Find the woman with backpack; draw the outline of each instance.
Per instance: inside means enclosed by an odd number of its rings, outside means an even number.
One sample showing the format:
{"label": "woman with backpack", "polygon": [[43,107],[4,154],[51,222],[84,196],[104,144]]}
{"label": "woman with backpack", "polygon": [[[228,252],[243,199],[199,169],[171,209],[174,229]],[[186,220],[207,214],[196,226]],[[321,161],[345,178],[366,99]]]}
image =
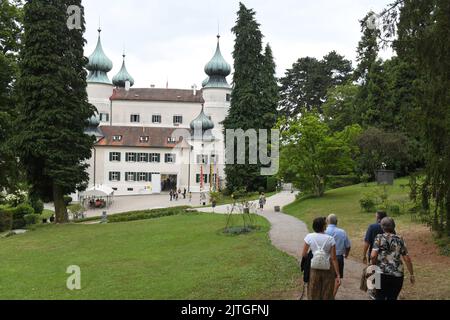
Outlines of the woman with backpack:
{"label": "woman with backpack", "polygon": [[307,257],[310,249],[312,253],[310,276],[308,288],[308,300],[334,300],[334,290],[335,286],[340,286],[341,280],[338,261],[336,255],[336,244],[334,238],[325,233],[327,226],[326,218],[324,217],[314,219],[313,226],[314,233],[308,234],[305,239],[305,243],[302,256]]}

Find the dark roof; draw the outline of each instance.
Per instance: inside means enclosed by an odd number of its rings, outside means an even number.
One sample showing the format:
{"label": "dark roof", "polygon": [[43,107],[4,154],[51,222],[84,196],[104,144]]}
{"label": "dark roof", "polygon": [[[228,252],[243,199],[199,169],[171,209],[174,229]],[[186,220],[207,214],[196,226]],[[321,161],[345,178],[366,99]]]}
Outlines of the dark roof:
{"label": "dark roof", "polygon": [[116,88],[110,100],[120,100],[143,101],[158,101],[177,102],[200,103],[204,103],[202,92],[201,90],[197,90],[196,95],[193,94],[193,90],[173,89],[142,88],[129,89],[131,90],[127,91],[123,88]]}
{"label": "dark roof", "polygon": [[[173,132],[178,129],[174,128],[142,127],[109,126],[108,126],[100,127],[104,137],[97,144],[97,146],[106,146],[131,147],[174,148],[178,143],[169,143],[168,138],[172,136]],[[149,142],[141,142],[141,137],[150,137]],[[114,141],[113,136],[122,136],[121,141]]]}

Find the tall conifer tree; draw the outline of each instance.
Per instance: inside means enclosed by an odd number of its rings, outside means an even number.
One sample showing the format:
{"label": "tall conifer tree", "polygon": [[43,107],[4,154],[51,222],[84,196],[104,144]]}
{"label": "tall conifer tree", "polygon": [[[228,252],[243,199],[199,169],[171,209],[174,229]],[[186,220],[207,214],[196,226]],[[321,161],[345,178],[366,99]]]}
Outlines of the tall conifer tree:
{"label": "tall conifer tree", "polygon": [[24,6],[24,35],[20,66],[21,76],[20,81],[21,105],[17,125],[19,129],[17,140],[21,158],[34,194],[41,196],[46,200],[54,200],[57,223],[67,222],[67,211],[63,199],[65,195],[81,189],[88,180],[87,167],[84,161],[90,157],[94,140],[83,132],[89,118],[94,115],[95,109],[87,100],[85,67],[87,60],[83,54],[85,24],[82,13],[81,20],[81,29],[69,29],[67,23],[68,19],[67,12],[68,5],[78,5],[83,10],[80,0],[29,0]]}
{"label": "tall conifer tree", "polygon": [[[276,112],[278,100],[277,95],[274,63],[271,48],[267,47],[264,55],[262,43],[263,36],[260,30],[260,26],[255,18],[255,11],[247,8],[244,4],[240,3],[236,25],[232,30],[236,37],[233,55],[234,61],[234,70],[232,99],[230,111],[224,122],[224,129],[241,129],[245,131],[251,129],[272,129],[276,121]],[[254,191],[266,186],[266,177],[261,176],[261,164],[253,165],[248,164],[248,142],[246,142],[247,157],[246,164],[227,164],[225,170],[227,177],[227,187],[231,190],[245,188],[249,191]]]}

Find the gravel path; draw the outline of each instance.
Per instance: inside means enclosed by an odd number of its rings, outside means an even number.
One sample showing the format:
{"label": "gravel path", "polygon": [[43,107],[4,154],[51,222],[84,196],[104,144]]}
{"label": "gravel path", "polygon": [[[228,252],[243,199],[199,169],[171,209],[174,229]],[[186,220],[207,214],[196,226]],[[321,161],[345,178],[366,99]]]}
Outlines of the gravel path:
{"label": "gravel path", "polygon": [[[258,214],[266,218],[271,224],[270,238],[274,246],[299,260],[303,248],[304,238],[309,232],[306,224],[294,217],[283,213],[276,213],[273,207],[278,206],[282,207],[295,201],[295,194],[288,192],[283,192],[267,199],[267,203],[263,212],[258,212]],[[346,260],[345,271],[345,278],[337,296],[337,300],[367,300],[367,295],[359,290],[361,273],[364,266],[360,263],[353,260]],[[215,207],[214,212],[220,214],[227,214],[229,205]],[[201,212],[213,212],[213,208],[202,208]]]}

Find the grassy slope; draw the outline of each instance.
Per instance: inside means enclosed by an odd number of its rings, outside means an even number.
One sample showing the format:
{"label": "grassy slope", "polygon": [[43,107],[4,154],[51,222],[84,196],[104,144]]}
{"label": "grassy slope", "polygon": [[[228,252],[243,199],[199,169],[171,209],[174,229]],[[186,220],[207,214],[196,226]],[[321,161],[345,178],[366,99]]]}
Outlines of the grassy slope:
{"label": "grassy slope", "polygon": [[[405,285],[404,298],[409,299],[450,299],[450,257],[438,256],[438,251],[433,242],[432,235],[427,228],[419,224],[412,222],[409,215],[402,215],[393,218],[396,220],[398,232],[404,237],[414,263],[418,284],[412,288],[409,283]],[[370,184],[367,188],[360,185],[343,188],[329,191],[324,198],[314,198],[298,201],[284,208],[284,212],[297,217],[305,222],[311,228],[313,219],[319,216],[326,216],[331,213],[337,214],[340,220],[338,225],[347,231],[352,241],[353,250],[351,254],[352,258],[360,260],[362,256],[363,239],[368,225],[374,222],[375,214],[362,213],[359,206],[359,200],[363,194],[377,188],[374,184]],[[390,200],[396,201],[407,198],[408,188],[401,188],[409,182],[405,179],[398,179],[393,187],[389,187]]]}
{"label": "grassy slope", "polygon": [[[189,216],[177,216],[151,220],[103,225],[81,225],[45,226],[24,235],[0,240],[0,299],[236,299],[289,298],[285,293],[297,289],[299,275],[295,260],[271,246],[267,233],[269,229],[268,221],[261,219],[262,231],[236,237],[223,235],[218,231],[225,226],[225,216],[200,214]],[[72,292],[66,289],[66,268],[71,265],[80,265],[82,274],[82,290]]]}

